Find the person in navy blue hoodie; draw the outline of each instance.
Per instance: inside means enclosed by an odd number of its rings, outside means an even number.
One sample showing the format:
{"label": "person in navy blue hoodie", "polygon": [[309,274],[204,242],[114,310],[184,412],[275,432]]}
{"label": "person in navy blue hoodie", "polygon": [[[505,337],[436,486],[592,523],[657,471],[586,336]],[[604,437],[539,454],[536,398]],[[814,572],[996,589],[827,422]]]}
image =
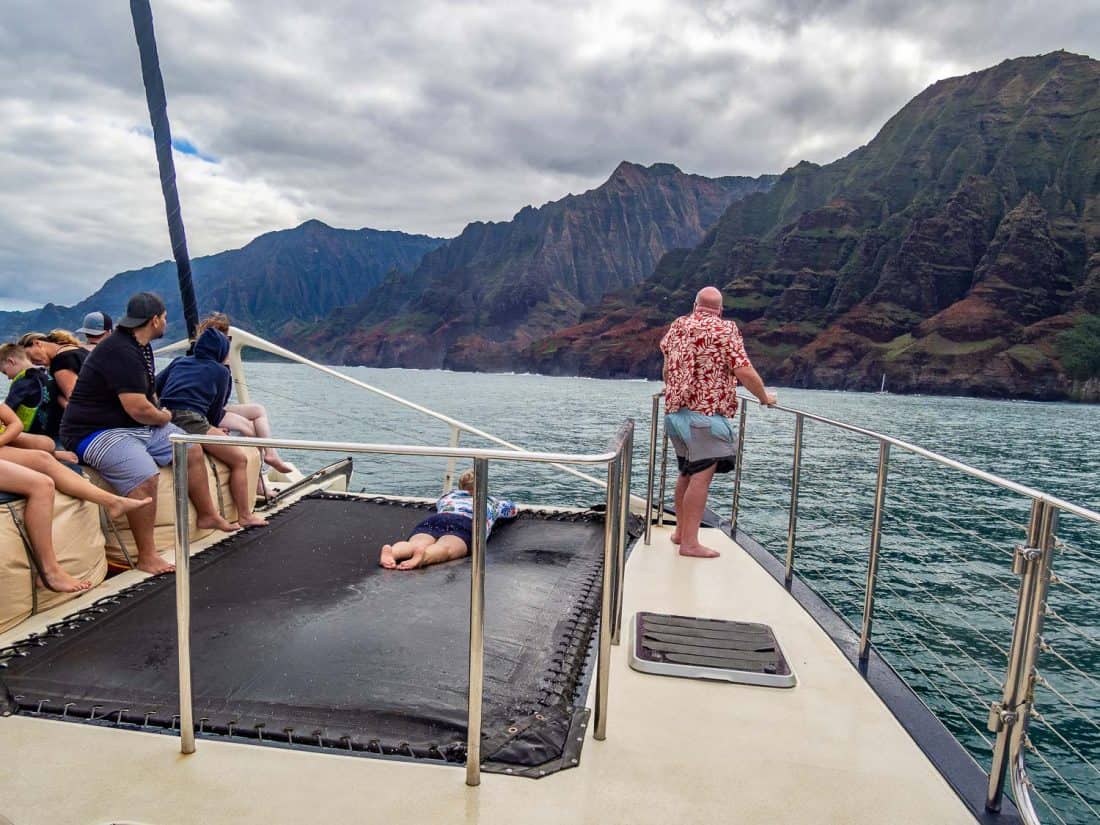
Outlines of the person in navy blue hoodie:
{"label": "person in navy blue hoodie", "polygon": [[[232,382],[229,369],[224,363],[229,354],[230,342],[226,335],[213,328],[206,328],[194,346],[194,354],[175,359],[156,378],[157,394],[163,407],[172,413],[172,423],[189,433],[200,435],[226,435],[226,431],[210,423],[220,421],[231,390]],[[239,515],[238,521],[242,527],[267,525],[266,520],[252,513],[252,499],[247,476],[247,456],[244,449],[235,446],[203,444],[204,451],[226,464],[230,470],[230,490]]]}

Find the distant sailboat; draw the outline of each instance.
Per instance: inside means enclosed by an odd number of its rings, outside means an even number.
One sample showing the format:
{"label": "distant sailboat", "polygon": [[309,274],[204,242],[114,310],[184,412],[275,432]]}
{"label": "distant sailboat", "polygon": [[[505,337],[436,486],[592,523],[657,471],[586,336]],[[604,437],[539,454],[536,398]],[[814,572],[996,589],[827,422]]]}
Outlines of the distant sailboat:
{"label": "distant sailboat", "polygon": [[886,377],[885,372],[882,376],[880,390],[875,394],[889,394],[886,388]]}

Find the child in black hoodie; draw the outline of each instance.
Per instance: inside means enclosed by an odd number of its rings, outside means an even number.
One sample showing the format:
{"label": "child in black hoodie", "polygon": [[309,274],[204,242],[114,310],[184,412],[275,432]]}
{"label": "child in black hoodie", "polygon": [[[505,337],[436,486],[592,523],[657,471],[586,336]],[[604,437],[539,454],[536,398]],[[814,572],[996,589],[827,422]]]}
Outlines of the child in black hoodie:
{"label": "child in black hoodie", "polygon": [[[231,390],[232,381],[228,367],[224,363],[229,353],[229,338],[215,328],[208,328],[198,337],[193,354],[176,359],[156,377],[157,394],[163,407],[172,412],[172,423],[189,433],[200,435],[226,435],[225,431],[210,423],[220,421]],[[230,490],[239,515],[238,520],[242,527],[267,525],[266,520],[252,513],[252,498],[247,476],[247,456],[243,449],[234,446],[203,444],[204,451],[228,465],[230,472]]]}

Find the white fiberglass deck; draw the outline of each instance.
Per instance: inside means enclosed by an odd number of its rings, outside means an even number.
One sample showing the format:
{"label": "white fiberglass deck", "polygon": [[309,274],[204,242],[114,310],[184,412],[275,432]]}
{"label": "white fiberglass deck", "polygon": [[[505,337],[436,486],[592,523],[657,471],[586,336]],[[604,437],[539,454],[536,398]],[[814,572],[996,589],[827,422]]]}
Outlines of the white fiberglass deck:
{"label": "white fiberglass deck", "polygon": [[704,540],[724,552],[718,560],[690,560],[677,556],[666,529],[654,529],[652,546],[638,545],[627,565],[623,623],[640,609],[769,623],[799,678],[796,688],[783,690],[653,676],[632,671],[626,664],[626,644],[613,650],[607,741],[585,743],[580,766],[539,780],[484,774],[480,788],[466,788],[462,769],[327,755],[200,740],[195,755],[181,756],[176,738],[21,717],[0,718],[0,813],[16,825],[85,825],[110,822],[181,823],[385,822],[390,823],[710,823],[974,823],[962,803],[819,627],[757,564],[717,531],[704,531]]}

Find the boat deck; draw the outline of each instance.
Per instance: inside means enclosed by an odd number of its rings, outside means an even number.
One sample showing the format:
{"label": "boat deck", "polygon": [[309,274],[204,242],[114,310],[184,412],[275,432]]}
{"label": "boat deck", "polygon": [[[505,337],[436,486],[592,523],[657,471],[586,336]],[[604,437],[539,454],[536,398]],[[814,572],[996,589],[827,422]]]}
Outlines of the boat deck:
{"label": "boat deck", "polygon": [[[705,561],[678,557],[666,529],[656,528],[651,546],[638,545],[627,563],[623,625],[638,609],[770,623],[799,679],[795,689],[778,689],[679,679],[637,673],[627,666],[628,631],[612,654],[607,740],[585,742],[579,767],[536,780],[483,773],[480,788],[467,788],[461,768],[314,753],[203,740],[194,755],[182,756],[173,737],[18,716],[0,719],[0,813],[17,825],[69,825],[118,821],[151,823],[348,822],[381,819],[390,822],[545,823],[895,823],[974,823],[972,815],[819,626],[763,569],[718,531],[704,531],[704,541],[724,551],[721,559]],[[27,626],[0,637],[0,644],[29,632]],[[75,602],[59,611],[58,617],[81,606]]]}

